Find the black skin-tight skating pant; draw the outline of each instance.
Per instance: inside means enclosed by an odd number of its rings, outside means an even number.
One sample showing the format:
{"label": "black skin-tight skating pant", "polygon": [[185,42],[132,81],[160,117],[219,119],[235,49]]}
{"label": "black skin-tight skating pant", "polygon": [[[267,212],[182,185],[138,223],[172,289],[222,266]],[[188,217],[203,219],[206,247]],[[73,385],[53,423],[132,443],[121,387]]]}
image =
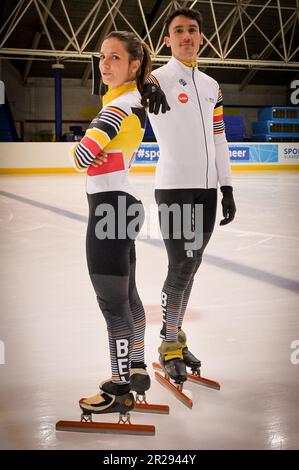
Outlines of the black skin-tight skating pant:
{"label": "black skin-tight skating pant", "polygon": [[[193,284],[194,277],[202,261],[202,256],[214,229],[217,205],[217,189],[157,189],[155,193],[155,198],[159,208],[159,222],[168,257],[168,273],[163,287],[161,300],[163,315],[163,321],[161,333],[161,338],[166,341],[176,341],[178,332],[181,327]],[[163,217],[163,207],[174,210],[169,212],[169,223],[165,223],[165,211]],[[196,235],[190,239],[190,226]],[[188,248],[190,241],[194,243]],[[175,217],[179,214],[180,218]]]}
{"label": "black skin-tight skating pant", "polygon": [[[98,303],[107,323],[112,373],[112,380],[116,382],[128,383],[131,361],[144,362],[144,341],[145,319],[144,310],[136,288],[135,277],[136,256],[135,251],[135,239],[141,228],[144,218],[144,212],[142,203],[129,194],[121,191],[111,191],[88,195],[89,211],[89,217],[86,240],[86,251],[89,274],[96,294]],[[128,232],[131,222],[131,228]]]}

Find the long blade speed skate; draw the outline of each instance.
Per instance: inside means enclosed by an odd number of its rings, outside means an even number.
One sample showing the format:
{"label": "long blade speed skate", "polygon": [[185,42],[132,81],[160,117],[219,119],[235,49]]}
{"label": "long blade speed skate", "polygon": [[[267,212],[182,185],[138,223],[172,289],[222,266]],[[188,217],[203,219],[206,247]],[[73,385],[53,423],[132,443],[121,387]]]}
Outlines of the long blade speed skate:
{"label": "long blade speed skate", "polygon": [[[191,373],[187,373],[187,380],[216,390],[220,390],[221,386],[219,382],[212,380],[202,376],[201,375],[200,367],[196,368],[192,368],[190,365],[191,369]],[[156,363],[153,363],[153,367],[158,370],[163,370],[162,366],[158,363],[154,362]]]}
{"label": "long blade speed skate", "polygon": [[[134,397],[130,390],[130,385],[120,385],[116,384],[111,381],[107,381],[102,383],[100,387],[101,391],[95,396],[88,398],[83,398],[79,401],[79,405],[82,411],[81,421],[60,421],[56,423],[56,430],[62,431],[93,432],[144,435],[155,435],[155,426],[151,425],[140,425],[132,424],[130,420],[130,411],[134,410],[135,402]],[[97,422],[92,422],[92,414],[104,414],[106,413],[119,413],[119,419],[117,423]]]}
{"label": "long blade speed skate", "polygon": [[175,381],[172,384],[171,378],[166,370],[159,363],[155,362],[152,364],[153,368],[164,372],[164,376],[159,373],[160,372],[155,372],[155,377],[158,382],[163,386],[169,390],[178,399],[186,406],[191,409],[193,405],[192,399],[187,395],[183,389],[183,385],[184,381]]}
{"label": "long blade speed skate", "polygon": [[187,373],[187,378],[188,380],[204,386],[218,390],[220,390],[220,385],[218,382],[201,376],[201,361],[191,352],[187,346],[187,340],[185,332],[180,328],[178,335],[178,341],[181,343],[183,360],[186,366],[191,369],[191,373]]}
{"label": "long blade speed skate", "polygon": [[56,423],[56,430],[61,431],[83,432],[94,433],[111,433],[122,434],[145,435],[155,435],[155,425],[142,425],[132,424],[130,420],[130,413],[119,414],[119,419],[117,423],[101,422],[92,422],[92,413],[88,414],[81,414],[81,421],[65,421],[61,420]]}
{"label": "long blade speed skate", "polygon": [[164,373],[164,376],[157,372],[155,372],[155,376],[159,383],[169,390],[183,403],[190,408],[192,408],[193,404],[192,400],[183,389],[183,384],[187,379],[187,373],[186,366],[183,359],[181,344],[179,341],[162,341],[162,342],[158,349],[159,353],[159,363],[153,363],[153,367]]}

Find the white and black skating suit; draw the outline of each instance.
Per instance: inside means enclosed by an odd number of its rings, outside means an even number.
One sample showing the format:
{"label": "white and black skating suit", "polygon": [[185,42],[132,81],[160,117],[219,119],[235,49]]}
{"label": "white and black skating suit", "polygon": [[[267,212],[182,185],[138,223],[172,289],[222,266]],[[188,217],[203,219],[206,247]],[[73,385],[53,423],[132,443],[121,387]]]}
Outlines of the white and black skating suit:
{"label": "white and black skating suit", "polygon": [[157,166],[155,184],[155,195],[158,206],[165,204],[169,208],[174,204],[178,204],[178,210],[183,212],[184,205],[191,206],[190,217],[194,216],[195,205],[202,205],[203,223],[195,228],[197,232],[197,239],[202,239],[201,246],[195,245],[194,249],[186,249],[186,243],[191,241],[186,238],[182,224],[179,230],[174,221],[174,216],[170,213],[170,233],[166,233],[160,218],[161,228],[169,259],[168,275],[165,282],[162,293],[163,325],[161,336],[168,341],[175,341],[182,323],[192,287],[194,276],[202,260],[202,255],[214,229],[217,203],[217,186],[231,186],[231,176],[228,146],[224,130],[222,93],[217,82],[212,78],[198,70],[196,64],[185,64],[172,57],[168,63],[152,72],[150,82],[159,84],[165,92],[171,110],[165,114],[148,114],[160,148],[160,156]]}

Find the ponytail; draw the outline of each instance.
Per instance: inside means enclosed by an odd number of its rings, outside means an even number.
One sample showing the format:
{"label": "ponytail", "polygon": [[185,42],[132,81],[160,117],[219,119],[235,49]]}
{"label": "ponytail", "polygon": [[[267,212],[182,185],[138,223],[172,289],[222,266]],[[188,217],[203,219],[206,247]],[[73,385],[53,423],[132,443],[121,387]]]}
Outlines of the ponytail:
{"label": "ponytail", "polygon": [[143,56],[139,70],[137,72],[136,77],[137,87],[141,94],[143,86],[145,84],[147,76],[151,73],[152,68],[152,64],[151,59],[149,47],[143,42],[141,42],[141,46],[143,51]]}

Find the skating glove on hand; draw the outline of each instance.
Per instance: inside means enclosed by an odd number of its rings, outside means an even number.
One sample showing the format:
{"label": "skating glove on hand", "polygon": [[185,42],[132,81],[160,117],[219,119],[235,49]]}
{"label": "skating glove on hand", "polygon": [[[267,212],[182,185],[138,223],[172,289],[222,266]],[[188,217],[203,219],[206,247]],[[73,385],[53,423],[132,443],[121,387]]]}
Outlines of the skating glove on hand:
{"label": "skating glove on hand", "polygon": [[236,211],[236,208],[233,196],[233,188],[230,186],[223,186],[220,188],[223,195],[222,200],[222,207],[224,219],[221,220],[220,223],[221,226],[229,223],[234,219]]}
{"label": "skating glove on hand", "polygon": [[[157,115],[160,111],[164,114],[171,109],[167,101],[165,94],[162,89],[158,86],[151,83],[145,83],[142,90],[142,95],[141,104],[144,106],[149,106],[149,112]],[[149,103],[146,101],[149,100]]]}

